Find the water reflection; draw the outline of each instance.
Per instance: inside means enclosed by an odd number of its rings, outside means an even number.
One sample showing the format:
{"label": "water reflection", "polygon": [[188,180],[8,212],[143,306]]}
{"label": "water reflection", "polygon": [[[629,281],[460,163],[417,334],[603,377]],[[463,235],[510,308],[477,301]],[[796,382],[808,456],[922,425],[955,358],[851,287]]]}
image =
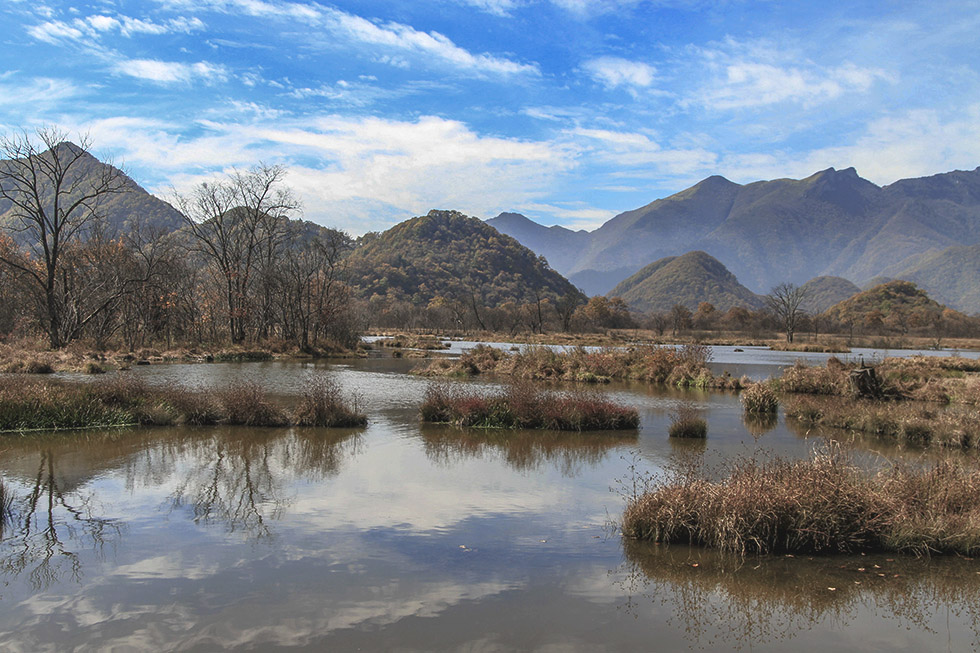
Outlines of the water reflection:
{"label": "water reflection", "polygon": [[53,447],[38,450],[34,456],[36,470],[23,495],[12,497],[8,516],[9,526],[3,533],[3,547],[0,551],[0,572],[11,577],[25,574],[34,590],[41,590],[63,578],[77,582],[81,576],[80,549],[93,549],[99,552],[121,532],[121,523],[100,513],[101,507],[94,495],[75,486],[61,464],[62,458]]}
{"label": "water reflection", "polygon": [[593,467],[601,463],[612,449],[636,443],[637,432],[626,433],[612,432],[573,432],[479,429],[465,429],[442,425],[423,425],[420,431],[426,455],[434,462],[444,467],[453,467],[465,458],[482,458],[488,455],[501,455],[508,465],[518,471],[524,472],[536,470],[546,463],[552,464],[564,477],[573,478],[579,475],[585,466]]}
{"label": "water reflection", "polygon": [[778,424],[778,415],[775,413],[746,413],[743,417],[743,423],[748,431],[753,437],[758,438],[775,429]]}
{"label": "water reflection", "polygon": [[171,511],[188,510],[196,524],[221,524],[231,532],[241,532],[250,537],[261,538],[271,535],[269,520],[278,520],[289,505],[287,483],[298,475],[311,480],[319,480],[337,473],[343,460],[356,454],[359,429],[215,429],[210,435],[180,442],[180,456],[188,461],[179,474],[179,481],[169,500]]}
{"label": "water reflection", "polygon": [[743,559],[704,549],[660,545],[623,540],[626,559],[622,587],[627,596],[626,609],[637,616],[648,611],[647,601],[670,608],[670,624],[683,631],[690,645],[709,648],[720,643],[739,650],[785,640],[821,625],[841,630],[873,618],[895,619],[903,626],[934,634],[951,628],[950,617],[963,622],[970,628],[974,649],[980,642],[980,577],[972,560],[953,558],[929,559],[890,558],[883,556],[816,557],[770,556]]}

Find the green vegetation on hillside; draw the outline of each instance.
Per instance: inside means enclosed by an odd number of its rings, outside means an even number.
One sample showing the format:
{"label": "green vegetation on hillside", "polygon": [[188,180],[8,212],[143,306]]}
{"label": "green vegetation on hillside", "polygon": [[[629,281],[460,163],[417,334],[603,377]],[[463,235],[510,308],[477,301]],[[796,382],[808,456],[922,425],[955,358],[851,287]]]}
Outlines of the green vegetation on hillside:
{"label": "green vegetation on hillside", "polygon": [[482,221],[454,211],[433,210],[426,215],[405,221],[380,234],[373,233],[363,236],[349,260],[350,282],[356,293],[367,300],[375,296],[397,300],[406,299],[417,305],[424,305],[438,298],[450,298],[475,301],[480,306],[495,306],[508,302],[528,303],[547,298],[554,300],[569,295],[585,299],[568,281],[548,266],[547,262],[508,236],[503,235]]}
{"label": "green vegetation on hillside", "polygon": [[758,308],[762,303],[759,297],[740,284],[733,274],[718,260],[701,251],[695,251],[676,257],[669,257],[653,262],[613,288],[608,295],[621,297],[634,310],[646,312],[667,312],[677,303],[694,311],[703,301],[712,304],[717,310],[724,311],[736,306]]}
{"label": "green vegetation on hillside", "polygon": [[831,307],[823,314],[841,324],[857,325],[872,331],[887,327],[905,333],[913,329],[923,328],[945,320],[967,320],[966,316],[943,306],[931,298],[914,284],[907,281],[891,281],[862,292]]}

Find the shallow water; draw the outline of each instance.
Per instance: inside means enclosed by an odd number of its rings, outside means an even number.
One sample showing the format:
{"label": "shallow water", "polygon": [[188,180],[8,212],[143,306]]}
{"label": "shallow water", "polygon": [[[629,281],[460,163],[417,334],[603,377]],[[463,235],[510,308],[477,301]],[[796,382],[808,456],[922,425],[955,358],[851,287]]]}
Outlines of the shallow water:
{"label": "shallow water", "polygon": [[[131,370],[151,383],[182,382],[205,387],[245,379],[260,382],[288,401],[314,371],[333,373],[343,386],[356,393],[371,422],[363,429],[174,428],[9,438],[0,443],[0,474],[15,496],[13,514],[0,542],[0,649],[13,651],[298,649],[317,650],[785,650],[969,650],[979,645],[980,565],[960,559],[764,558],[742,562],[704,551],[623,543],[614,528],[634,479],[695,456],[714,461],[758,453],[803,456],[825,436],[791,429],[780,418],[775,425],[745,425],[734,394],[653,390],[643,385],[612,384],[602,391],[638,407],[642,420],[639,432],[572,434],[463,430],[418,424],[417,407],[427,381],[407,374],[415,362],[372,358],[336,364],[268,363],[148,366]],[[665,436],[671,410],[689,401],[707,416],[710,434],[705,442],[671,441]],[[879,456],[923,456],[860,439],[847,443],[872,465]]]}

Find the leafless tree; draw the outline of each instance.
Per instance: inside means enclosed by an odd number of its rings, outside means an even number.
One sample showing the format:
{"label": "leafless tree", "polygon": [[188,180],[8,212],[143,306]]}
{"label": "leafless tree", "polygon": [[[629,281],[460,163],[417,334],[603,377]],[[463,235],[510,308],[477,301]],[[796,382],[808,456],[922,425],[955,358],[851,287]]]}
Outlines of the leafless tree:
{"label": "leafless tree", "polygon": [[246,171],[235,171],[225,179],[200,183],[189,196],[176,195],[175,201],[194,237],[192,247],[212,263],[223,290],[229,333],[232,343],[245,342],[247,325],[259,270],[269,267],[285,237],[285,225],[289,215],[299,209],[298,202],[284,183],[285,167],[260,164]]}
{"label": "leafless tree", "polygon": [[0,254],[0,262],[22,274],[39,295],[42,321],[52,348],[58,348],[77,337],[88,322],[106,308],[106,304],[98,303],[82,308],[78,293],[86,290],[77,286],[70,277],[66,260],[91,227],[104,219],[105,202],[111,195],[125,191],[127,179],[121,171],[110,165],[102,165],[89,154],[90,142],[87,137],[78,138],[78,144],[69,143],[67,133],[54,128],[41,128],[32,133],[25,132],[0,137],[0,178],[0,200],[7,204],[8,227],[29,250],[32,256],[24,258]]}
{"label": "leafless tree", "polygon": [[800,307],[807,295],[806,289],[791,283],[781,283],[773,288],[765,298],[767,307],[775,316],[785,331],[787,342],[793,342],[795,332],[806,313]]}

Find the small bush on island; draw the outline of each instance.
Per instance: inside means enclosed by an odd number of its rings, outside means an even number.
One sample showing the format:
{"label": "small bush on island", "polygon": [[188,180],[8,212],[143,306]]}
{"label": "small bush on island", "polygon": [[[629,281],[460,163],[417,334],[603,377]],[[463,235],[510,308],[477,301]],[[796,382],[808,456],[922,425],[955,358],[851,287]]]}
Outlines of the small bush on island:
{"label": "small bush on island", "polygon": [[875,471],[862,470],[839,446],[816,452],[808,459],[793,461],[778,458],[762,462],[752,459],[739,459],[729,464],[718,481],[700,464],[672,471],[649,490],[629,500],[623,519],[623,535],[637,539],[707,546],[738,554],[790,552],[831,553],[886,551],[915,554],[952,553],[972,556],[980,552],[980,506],[975,499],[980,489],[980,469],[950,459],[924,469],[898,463]]}
{"label": "small bush on island", "polygon": [[768,383],[761,382],[753,385],[741,392],[740,399],[745,413],[758,415],[763,414],[773,414],[777,413],[779,404],[777,396]]}
{"label": "small bush on island", "polygon": [[339,427],[348,427],[363,426],[368,422],[366,416],[358,411],[358,400],[355,395],[350,401],[344,396],[339,385],[331,378],[321,375],[317,375],[308,380],[304,388],[303,395],[293,414],[293,423],[298,426]]}
{"label": "small bush on island", "polygon": [[269,402],[265,389],[253,382],[233,383],[215,393],[219,403],[223,409],[226,423],[233,425],[256,426],[284,426],[289,423],[288,416],[283,409]]}
{"label": "small bush on island", "polygon": [[705,438],[707,435],[707,423],[705,419],[701,417],[693,405],[685,403],[678,407],[676,411],[671,414],[671,423],[668,429],[669,436],[673,438]]}
{"label": "small bush on island", "polygon": [[465,388],[458,384],[432,383],[428,386],[420,410],[421,419],[426,422],[447,423],[465,427],[556,430],[562,431],[611,430],[637,429],[640,418],[636,409],[614,403],[595,391],[580,390],[561,392],[543,390],[529,383],[514,382],[499,392],[482,394],[473,388]]}

